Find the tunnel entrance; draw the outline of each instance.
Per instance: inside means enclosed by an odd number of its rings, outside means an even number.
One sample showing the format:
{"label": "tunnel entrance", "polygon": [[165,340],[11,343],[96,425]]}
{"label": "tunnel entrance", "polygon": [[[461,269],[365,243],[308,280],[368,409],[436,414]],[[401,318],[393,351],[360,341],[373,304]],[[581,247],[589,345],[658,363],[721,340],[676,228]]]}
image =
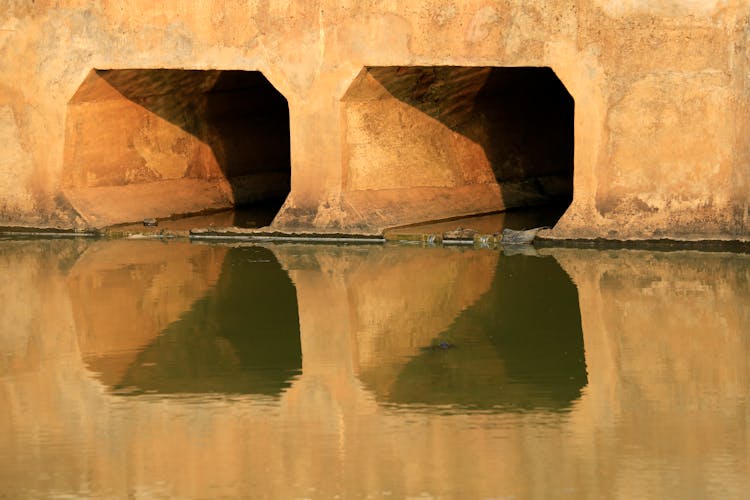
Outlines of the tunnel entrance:
{"label": "tunnel entrance", "polygon": [[275,215],[289,192],[291,171],[288,102],[259,71],[142,69],[92,70],[68,105],[63,182],[65,194],[89,225],[99,227],[151,218],[161,218],[227,208],[263,204]]}
{"label": "tunnel entrance", "polygon": [[[506,67],[400,66],[396,67],[366,67],[356,78],[343,98],[345,111],[345,180],[349,191],[397,190],[405,200],[430,190],[428,195],[415,202],[415,211],[424,221],[541,205],[560,207],[555,223],[573,199],[574,137],[574,99],[550,67]],[[432,210],[423,210],[419,203],[431,203]]]}

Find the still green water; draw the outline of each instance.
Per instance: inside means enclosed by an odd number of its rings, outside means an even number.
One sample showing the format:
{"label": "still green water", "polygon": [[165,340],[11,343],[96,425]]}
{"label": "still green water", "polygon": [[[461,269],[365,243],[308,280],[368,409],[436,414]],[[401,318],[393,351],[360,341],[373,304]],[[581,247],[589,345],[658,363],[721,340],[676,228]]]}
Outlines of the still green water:
{"label": "still green water", "polygon": [[408,246],[216,245],[155,241],[0,241],[0,456],[0,498],[747,498],[750,480],[750,255],[721,253],[551,249],[517,252]]}

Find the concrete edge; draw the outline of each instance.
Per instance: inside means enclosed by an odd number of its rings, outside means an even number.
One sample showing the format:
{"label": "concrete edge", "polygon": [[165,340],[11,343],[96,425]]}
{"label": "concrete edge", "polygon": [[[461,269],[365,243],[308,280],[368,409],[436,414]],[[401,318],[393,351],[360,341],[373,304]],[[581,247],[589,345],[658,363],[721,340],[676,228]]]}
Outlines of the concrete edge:
{"label": "concrete edge", "polygon": [[213,241],[280,242],[354,244],[417,244],[427,246],[463,246],[483,249],[522,248],[571,248],[605,250],[627,249],[669,252],[690,250],[708,252],[750,253],[750,240],[708,239],[693,240],[659,239],[620,240],[601,238],[579,238],[575,239],[553,238],[537,235],[532,244],[510,244],[502,242],[502,236],[495,234],[477,234],[472,238],[447,238],[441,233],[415,233],[391,235],[387,234],[378,235],[325,233],[302,233],[224,228],[217,230],[208,230],[204,228],[193,229],[185,234],[173,234],[167,231],[152,234],[134,233],[124,233],[90,230],[81,231],[44,228],[14,227],[0,227],[0,240],[41,239],[99,238],[118,239],[185,239],[208,242]]}
{"label": "concrete edge", "polygon": [[5,239],[47,238],[53,239],[68,238],[96,238],[101,236],[101,232],[94,230],[71,230],[51,228],[15,227],[0,227],[0,238]]}
{"label": "concrete edge", "polygon": [[669,251],[680,251],[691,250],[709,252],[721,252],[750,253],[750,241],[744,240],[721,240],[717,239],[683,240],[665,238],[659,239],[619,240],[602,238],[580,239],[549,238],[537,237],[534,241],[534,246],[542,248],[571,248],[605,250],[629,249],[636,250]]}
{"label": "concrete edge", "polygon": [[201,231],[197,232],[190,231],[189,236],[190,240],[246,241],[265,242],[294,242],[317,243],[339,243],[362,244],[381,244],[385,242],[385,238],[380,236],[360,235],[320,234],[307,234],[285,233],[274,232],[272,233],[251,233],[239,232],[235,233],[230,231],[210,232]]}

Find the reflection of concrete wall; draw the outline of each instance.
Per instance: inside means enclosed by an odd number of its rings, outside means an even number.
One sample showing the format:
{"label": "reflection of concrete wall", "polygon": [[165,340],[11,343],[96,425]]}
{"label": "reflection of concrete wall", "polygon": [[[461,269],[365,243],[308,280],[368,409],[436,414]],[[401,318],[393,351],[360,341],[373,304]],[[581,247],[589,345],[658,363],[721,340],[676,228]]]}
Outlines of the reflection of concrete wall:
{"label": "reflection of concrete wall", "polygon": [[[750,375],[750,256],[685,252],[657,253],[638,251],[616,251],[606,252],[554,249],[549,251],[573,277],[579,291],[589,385],[568,425],[576,441],[584,440],[595,455],[612,457],[614,461],[598,470],[602,479],[616,488],[620,497],[633,499],[646,489],[661,498],[672,496],[669,484],[678,477],[689,484],[695,497],[739,497],[740,488],[749,488],[750,456],[748,391]],[[643,479],[641,466],[657,468],[672,465],[672,476],[663,472]]]}
{"label": "reflection of concrete wall", "polygon": [[71,305],[64,279],[65,271],[87,247],[90,242],[84,241],[64,240],[60,241],[0,241],[0,274],[2,278],[0,288],[0,374],[16,374],[23,371],[35,369],[44,359],[61,357],[70,354],[78,356],[78,340],[70,334],[75,331],[71,309]]}
{"label": "reflection of concrete wall", "polygon": [[[399,498],[428,492],[437,496],[477,498],[498,496],[591,498],[740,497],[750,488],[747,424],[748,392],[748,262],[743,256],[556,250],[554,255],[578,285],[590,384],[569,412],[532,411],[519,414],[442,415],[437,413],[403,413],[379,406],[357,378],[357,365],[377,356],[410,354],[410,344],[427,337],[436,320],[403,342],[396,338],[407,330],[391,329],[404,306],[380,297],[393,286],[407,293],[428,284],[432,299],[412,304],[451,322],[451,312],[475,301],[470,289],[448,287],[448,276],[479,280],[478,290],[489,284],[482,274],[495,263],[495,254],[412,248],[340,248],[288,246],[271,247],[291,273],[298,290],[304,371],[279,401],[261,397],[192,399],[116,396],[87,372],[80,357],[73,313],[81,296],[72,285],[89,258],[86,254],[69,279],[66,271],[79,252],[58,242],[45,251],[22,243],[12,250],[0,245],[0,272],[11,278],[0,282],[0,353],[14,353],[0,359],[0,488],[9,497],[75,493],[91,496],[252,497],[356,497],[386,491]],[[110,262],[142,257],[125,246]],[[395,338],[392,344],[365,332],[369,326]],[[379,321],[376,310],[393,311],[392,321]],[[159,286],[157,298],[168,301],[171,288]],[[670,378],[652,369],[657,366],[670,367]]]}
{"label": "reflection of concrete wall", "polygon": [[[60,489],[77,489],[79,473],[83,470],[81,461],[72,461],[72,454],[51,449],[58,440],[53,438],[47,446],[38,445],[40,435],[63,438],[70,433],[79,435],[81,427],[71,423],[69,416],[96,410],[95,400],[81,395],[85,389],[85,372],[82,365],[68,290],[65,279],[67,271],[90,242],[68,240],[64,241],[0,241],[0,336],[0,451],[0,490],[9,497],[29,497],[43,474],[53,475],[62,470],[57,482]],[[25,455],[32,458],[30,462],[19,464],[19,457]]]}
{"label": "reflection of concrete wall", "polygon": [[188,310],[191,304],[203,296],[218,280],[226,252],[226,248],[182,243],[165,244],[159,241],[102,241],[92,245],[78,261],[69,275],[68,283],[81,353],[97,372],[103,373],[111,383],[115,383],[135,358],[139,350],[155,339],[166,327]]}
{"label": "reflection of concrete wall", "polygon": [[85,223],[61,193],[66,106],[92,68],[202,68],[261,70],[289,101],[293,176],[291,194],[275,225],[279,228],[314,228],[324,231],[378,231],[377,206],[399,209],[395,222],[445,215],[444,198],[426,196],[424,186],[413,182],[414,198],[406,191],[388,200],[383,193],[362,191],[354,204],[346,203],[342,96],[363,67],[423,65],[551,67],[575,99],[575,199],[554,234],[569,237],[680,237],[748,238],[748,160],[747,35],[748,1],[697,0],[688,2],[631,0],[531,1],[448,0],[371,2],[309,1],[205,2],[134,0],[126,4],[39,0],[6,2],[0,22],[0,147],[5,153],[0,160],[0,224],[74,227]]}
{"label": "reflection of concrete wall", "polygon": [[[341,354],[339,360],[351,359],[353,372],[393,362],[395,370],[448,327],[460,312],[473,304],[488,289],[493,277],[498,255],[494,252],[472,252],[443,248],[389,247],[330,247],[281,245],[272,249],[294,281],[300,306],[300,321],[303,338],[304,362],[311,361],[310,368],[330,365],[333,345]],[[305,337],[305,331],[316,332],[323,328],[331,331],[330,335]],[[329,360],[321,363],[317,358],[318,354]],[[340,338],[333,338],[333,332],[339,332]],[[321,341],[332,345],[320,345]],[[331,308],[341,309],[334,313]]]}

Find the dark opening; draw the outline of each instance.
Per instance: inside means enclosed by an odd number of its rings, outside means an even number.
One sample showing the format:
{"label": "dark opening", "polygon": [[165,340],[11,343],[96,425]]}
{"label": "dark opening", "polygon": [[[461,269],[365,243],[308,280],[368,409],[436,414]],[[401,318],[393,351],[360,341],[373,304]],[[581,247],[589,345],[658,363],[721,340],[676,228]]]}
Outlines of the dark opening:
{"label": "dark opening", "polygon": [[232,187],[235,203],[234,225],[240,227],[269,225],[278,212],[290,191],[290,173],[291,169],[290,148],[289,113],[287,101],[260,72],[232,71],[223,71],[216,83],[207,95],[206,110],[206,121],[209,132],[207,140]]}
{"label": "dark opening", "polygon": [[519,182],[523,188],[540,195],[539,203],[558,203],[567,206],[572,200],[573,188],[574,136],[574,101],[561,82],[550,68],[493,68],[477,96],[476,105],[482,124],[481,132],[475,136],[477,141],[483,144],[496,178],[501,187]]}
{"label": "dark opening", "polygon": [[[95,70],[84,83],[71,102],[66,150],[66,183],[69,188],[126,187],[134,191],[136,197],[151,196],[147,190],[138,187],[161,181],[205,181],[205,185],[196,182],[180,184],[175,189],[186,189],[174,203],[176,213],[188,211],[194,213],[221,206],[220,195],[208,197],[213,206],[201,207],[199,191],[209,189],[206,184],[225,178],[232,192],[223,204],[238,207],[265,205],[273,218],[289,192],[291,171],[288,102],[259,71],[246,71],[146,69]],[[191,205],[188,200],[192,189],[196,201]],[[164,204],[170,203],[169,193],[163,193]]]}
{"label": "dark opening", "polygon": [[[437,120],[444,125],[481,146],[487,159],[467,157],[463,152],[453,156],[461,161],[473,162],[479,170],[488,163],[501,190],[505,209],[546,205],[558,206],[553,223],[565,212],[573,197],[574,141],[574,100],[551,68],[545,67],[454,67],[448,66],[416,67],[369,67],[367,72],[394,97]],[[448,143],[439,147],[451,148]],[[427,143],[425,147],[436,147]]]}

